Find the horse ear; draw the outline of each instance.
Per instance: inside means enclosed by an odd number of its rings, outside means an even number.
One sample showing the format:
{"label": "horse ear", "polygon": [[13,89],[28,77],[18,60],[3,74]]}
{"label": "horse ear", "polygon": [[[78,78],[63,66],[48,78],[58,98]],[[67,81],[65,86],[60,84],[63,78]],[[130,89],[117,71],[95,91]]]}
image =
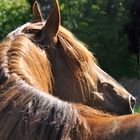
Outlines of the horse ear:
{"label": "horse ear", "polygon": [[36,34],[36,38],[40,43],[43,42],[43,43],[48,45],[53,44],[55,44],[57,41],[57,34],[59,30],[60,22],[60,12],[58,2],[58,0],[54,0],[54,7],[52,12],[46,22],[43,28]]}
{"label": "horse ear", "polygon": [[38,22],[42,22],[43,20],[43,18],[40,10],[38,5],[37,1],[35,1],[32,8],[33,18],[32,19],[32,23]]}

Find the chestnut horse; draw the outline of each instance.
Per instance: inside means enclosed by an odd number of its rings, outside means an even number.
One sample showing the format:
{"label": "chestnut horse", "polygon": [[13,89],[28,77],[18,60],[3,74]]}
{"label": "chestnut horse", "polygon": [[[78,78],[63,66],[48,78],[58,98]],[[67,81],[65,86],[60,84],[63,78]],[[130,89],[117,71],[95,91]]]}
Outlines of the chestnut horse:
{"label": "chestnut horse", "polygon": [[[116,81],[110,76],[101,69],[96,62],[95,58],[90,51],[86,48],[84,44],[79,41],[66,29],[60,25],[60,14],[59,7],[56,0],[54,9],[48,20],[45,22],[43,19],[36,2],[33,7],[33,18],[32,22],[26,24],[18,28],[14,31],[9,34],[8,37],[11,40],[18,40],[16,36],[23,34],[39,46],[38,49],[35,47],[30,47],[26,42],[24,46],[17,44],[11,44],[11,51],[16,50],[12,53],[18,53],[21,55],[17,55],[16,60],[14,55],[7,57],[7,53],[9,45],[0,48],[2,53],[1,54],[1,68],[2,74],[5,68],[10,73],[15,73],[21,77],[24,80],[34,86],[44,91],[49,88],[49,92],[63,100],[72,102],[83,103],[89,106],[101,109],[106,111],[113,112],[119,114],[124,114],[133,113],[133,108],[135,104],[135,98],[131,95]],[[47,77],[46,71],[49,71],[51,77]],[[7,68],[5,63],[9,63],[8,64]]]}
{"label": "chestnut horse", "polygon": [[[76,103],[70,103],[57,98],[58,97],[53,96],[55,80],[54,77],[54,71],[52,70],[51,55],[57,55],[50,48],[56,49],[58,51],[67,51],[67,48],[65,48],[59,38],[63,39],[59,32],[57,38],[54,37],[53,33],[48,36],[47,41],[50,40],[49,45],[48,42],[42,41],[43,37],[41,35],[45,28],[44,23],[38,23],[29,23],[21,27],[17,30],[9,35],[0,45],[0,140],[72,140],[118,140],[140,140],[140,114],[119,116],[112,115],[106,114],[99,110],[91,108],[85,105]],[[81,81],[80,85],[84,86],[82,82],[86,85],[86,81],[81,80],[87,80],[87,85],[90,87],[90,82],[86,79],[86,75],[80,75],[79,71],[76,71]],[[102,85],[100,90],[104,91],[111,87],[111,83],[109,88],[106,83]],[[81,60],[85,60],[81,57],[79,59],[84,63],[82,65],[88,65]],[[95,64],[95,67],[99,73],[100,69]],[[93,57],[91,54],[92,64],[94,64]],[[55,9],[53,15],[55,15],[57,11]],[[109,76],[104,73],[103,77]],[[80,69],[82,69],[77,61],[75,60],[78,64]],[[82,72],[86,74],[85,68]],[[53,35],[53,40],[51,40],[51,35]],[[88,52],[85,47],[82,48]],[[56,31],[54,27],[52,31]],[[75,79],[77,75],[73,75]],[[82,87],[84,91],[83,92],[84,94],[85,88]],[[69,62],[72,60],[68,58]],[[69,49],[71,48],[69,45]],[[87,70],[89,67],[87,66]],[[68,83],[71,85],[72,83]],[[97,83],[97,85],[101,83]],[[72,89],[68,89],[71,91]],[[98,78],[98,72],[97,75]]]}
{"label": "chestnut horse", "polygon": [[[140,114],[119,116],[112,116],[108,114],[105,114],[102,112],[81,104],[71,103],[65,102],[51,95],[46,92],[44,92],[33,86],[32,86],[20,78],[20,77],[13,73],[8,75],[8,79],[0,87],[0,140],[140,140]],[[10,54],[13,52],[9,52],[9,56]],[[26,41],[31,41],[27,39]]]}

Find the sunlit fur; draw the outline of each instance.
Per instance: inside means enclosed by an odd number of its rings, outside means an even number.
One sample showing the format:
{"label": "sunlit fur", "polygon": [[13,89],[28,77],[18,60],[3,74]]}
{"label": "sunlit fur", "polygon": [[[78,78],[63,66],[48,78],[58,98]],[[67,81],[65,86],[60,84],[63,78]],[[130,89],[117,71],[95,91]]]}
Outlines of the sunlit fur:
{"label": "sunlit fur", "polygon": [[16,40],[10,42],[8,39],[3,42],[0,46],[1,52],[1,66],[0,64],[1,69],[1,75],[3,74],[2,72],[9,73],[9,74],[14,73],[18,74],[21,78],[32,85],[36,86],[37,87],[42,90],[47,91],[49,90],[51,93],[52,85],[52,76],[50,68],[50,65],[46,55],[45,52],[44,52],[27,38],[23,36],[19,36],[19,37],[15,39]]}
{"label": "sunlit fur", "polygon": [[[43,51],[29,40],[25,38],[22,36],[21,40],[19,37],[13,42],[9,42],[9,45],[6,40],[6,46],[3,41],[1,46],[1,50],[3,50],[5,54],[6,52],[4,49],[4,45],[6,49],[7,47],[11,48],[8,52],[8,56],[10,61],[8,65],[9,69],[10,72],[14,72],[13,71],[19,75],[24,79],[28,80],[29,84],[30,83],[34,82],[33,79],[40,78],[42,80],[38,81],[40,79],[35,80],[37,81],[41,84],[46,84],[42,87],[48,86],[47,85],[51,88],[51,76],[50,65],[48,61],[47,56]],[[79,83],[81,83],[81,87],[84,92],[85,85],[90,86],[92,85],[92,87],[96,88],[96,80],[97,82],[96,75],[92,63],[95,64],[96,60],[90,51],[87,50],[83,43],[82,43],[73,36],[69,31],[62,27],[61,26],[58,36],[60,40],[61,44],[61,48],[62,47],[64,51],[63,56],[71,72],[74,77],[79,79]],[[42,75],[49,71],[50,73],[50,78]],[[37,29],[36,25],[32,28],[30,24],[28,27],[30,30],[30,28]],[[39,64],[42,66],[39,68],[37,68],[37,64]],[[47,82],[43,80],[47,79]],[[31,64],[26,64],[29,63]],[[43,72],[40,71],[42,70]],[[89,90],[91,89],[90,87]]]}
{"label": "sunlit fur", "polygon": [[[97,63],[96,62],[96,59],[92,54],[87,48],[85,44],[81,42],[77,39],[76,39],[72,33],[65,28],[61,26],[60,26],[59,30],[58,37],[61,43],[61,47],[62,47],[64,52],[63,55],[64,59],[65,59],[68,66],[71,71],[72,75],[77,78],[78,78],[80,83],[81,83],[81,87],[84,91],[85,82],[87,86],[88,84],[94,86],[94,88],[96,88],[96,84],[97,80],[96,74],[93,67],[95,66],[91,64]],[[23,28],[23,33],[28,31],[28,29],[30,33],[30,29],[39,30],[44,24],[45,23],[41,23],[29,24],[28,22],[28,26],[24,29]],[[9,34],[9,37],[13,39],[15,37],[12,35],[16,34],[17,37],[17,33],[16,32],[18,32],[18,34],[22,34],[22,30],[18,31],[16,29],[14,34],[13,33]],[[43,46],[44,48],[46,47],[44,46]],[[90,91],[90,88],[89,89]]]}
{"label": "sunlit fur", "polygon": [[[11,49],[9,51],[9,55],[12,51],[12,55],[7,57],[11,57],[12,57],[12,61],[11,58],[7,59],[10,60],[9,65],[9,71],[12,72],[14,71],[24,79],[28,80],[28,82],[37,85],[36,83],[32,83],[36,78],[36,81],[41,84],[45,90],[45,86],[49,86],[51,91],[52,80],[53,78],[51,72],[51,66],[48,61],[47,56],[39,47],[34,47],[35,44],[23,37],[23,35],[21,39],[19,37],[15,40],[14,40],[13,33],[11,36],[9,35],[10,39],[14,41],[14,42],[7,46],[11,45]],[[96,90],[97,83],[97,79],[96,74],[94,70],[94,63],[96,63],[96,59],[95,58],[89,50],[88,52],[88,50],[83,43],[76,39],[75,38],[70,32],[63,27],[61,26],[59,30],[59,32],[58,37],[61,44],[61,46],[64,52],[63,53],[64,60],[65,60],[68,67],[73,76],[73,78],[78,79],[80,86],[81,84],[81,89],[83,96],[83,98],[86,98],[84,94],[89,93],[94,90]],[[32,29],[39,29],[40,27],[40,23],[38,26],[29,24],[25,30]],[[45,74],[49,69],[50,77],[46,77]],[[37,67],[37,63],[41,65],[40,70]],[[88,89],[90,91],[86,92],[85,93],[85,88],[86,90]],[[20,55],[16,55],[16,53],[20,53]],[[18,34],[22,34],[18,31],[14,31],[20,33]],[[24,57],[22,59],[22,61],[20,57]],[[15,62],[13,64],[13,61],[17,61]],[[29,63],[31,64],[26,64]],[[40,81],[38,80],[41,79]]]}
{"label": "sunlit fur", "polygon": [[[15,73],[19,76],[25,81],[31,85],[41,90],[46,91],[49,87],[49,92],[63,100],[68,101],[82,103],[88,105],[92,107],[98,107],[107,111],[114,112],[120,114],[126,114],[133,113],[133,109],[135,104],[135,98],[130,95],[124,88],[115,81],[107,74],[96,65],[96,60],[92,54],[87,48],[85,44],[76,39],[70,31],[61,26],[61,21],[60,10],[58,0],[54,0],[54,6],[52,11],[47,20],[43,20],[41,12],[38,5],[37,1],[35,1],[32,8],[33,10],[33,17],[32,21],[25,24],[19,27],[6,36],[11,40],[11,44],[7,45],[11,49],[7,50],[2,47],[1,67],[0,69],[1,81],[3,84],[8,77],[8,74]],[[49,74],[49,77],[47,77],[46,70]],[[22,38],[17,36],[23,35]]]}
{"label": "sunlit fur", "polygon": [[[65,140],[118,140],[116,139],[123,140],[125,139],[130,140],[139,140],[140,134],[140,115],[129,115],[117,117],[89,107],[81,104],[77,104],[65,102],[49,94],[51,90],[53,82],[53,77],[51,71],[51,67],[49,62],[48,57],[44,51],[39,48],[39,46],[32,42],[32,38],[25,34],[17,36],[11,40],[7,38],[0,45],[0,82],[1,80],[0,87],[0,140]],[[36,68],[38,71],[37,64],[41,62],[39,60],[43,61],[43,65],[41,65],[41,72],[46,73],[44,77],[39,76],[43,73],[37,73]],[[63,43],[61,36],[59,34],[59,40]],[[78,58],[84,61],[81,54]],[[88,60],[94,60],[91,55]],[[71,57],[68,61],[69,62],[73,61]],[[67,50],[64,45],[63,49]],[[71,42],[67,40],[66,43]],[[45,50],[48,48],[41,48]],[[79,68],[83,69],[81,65]],[[35,54],[38,52],[40,54]]]}
{"label": "sunlit fur", "polygon": [[[102,70],[97,66],[97,62],[95,58],[92,54],[87,48],[85,44],[76,39],[73,34],[62,26],[59,27],[58,35],[58,41],[56,45],[50,46],[38,44],[38,40],[34,39],[34,35],[44,26],[45,22],[40,22],[38,23],[28,23],[18,28],[14,31],[8,34],[6,41],[3,41],[0,48],[2,53],[0,55],[1,67],[0,65],[1,83],[5,80],[9,73],[13,73],[14,72],[20,76],[24,80],[30,84],[44,91],[49,87],[49,93],[62,99],[67,101],[78,102],[83,103],[92,107],[98,107],[102,109],[120,114],[125,114],[132,113],[133,109],[130,104],[130,100],[131,95],[120,85],[110,77]],[[53,63],[51,62],[51,58],[54,61],[60,61],[67,70],[67,73],[63,73],[70,78],[61,78],[61,80],[57,79],[55,75],[58,74],[59,76],[59,68],[56,67],[56,73],[52,71],[54,71]],[[57,60],[56,55],[57,54],[61,56],[61,60]],[[119,98],[114,100],[116,100],[113,105],[112,102],[114,96]],[[61,85],[59,81],[63,81],[65,86]],[[3,78],[3,72],[8,74]],[[104,86],[101,90],[100,84]],[[122,104],[118,103],[121,99]],[[93,92],[98,92],[98,94],[94,94]],[[64,74],[61,72],[60,77]],[[103,83],[107,83],[105,87]],[[98,91],[101,92],[100,96]]]}
{"label": "sunlit fur", "polygon": [[[73,75],[74,76],[79,79],[80,84],[81,82],[81,87],[83,91],[84,91],[85,85],[89,86],[89,92],[92,92],[90,91],[94,89],[92,88],[93,86],[95,90],[96,89],[97,81],[96,73],[94,68],[94,64],[97,62],[95,57],[93,55],[87,48],[84,44],[74,37],[74,35],[69,31],[65,28],[61,26],[60,25],[58,36],[59,39],[64,52],[62,56],[66,62],[67,65]],[[85,92],[83,92],[84,93],[85,95]]]}
{"label": "sunlit fur", "polygon": [[[133,115],[117,116],[105,113],[99,110],[91,108],[82,104],[70,103],[57,98],[52,95],[54,90],[53,88],[54,80],[52,69],[52,65],[50,62],[50,58],[49,54],[52,46],[43,46],[36,40],[34,40],[34,35],[45,23],[34,23],[36,24],[27,23],[9,34],[7,38],[0,44],[0,140],[119,140],[139,140],[140,136],[140,114]],[[92,54],[86,49],[84,44],[80,42],[68,31],[64,28],[60,26],[58,34],[58,44],[54,47],[59,47],[63,55],[62,55],[74,79],[79,81],[83,95],[85,99],[86,89],[90,91],[96,90],[97,82],[97,76],[94,67],[96,60]],[[106,83],[102,86],[105,90],[110,87],[114,88],[111,84],[109,87]],[[116,98],[116,91],[114,95]],[[36,30],[31,31],[32,29]]]}

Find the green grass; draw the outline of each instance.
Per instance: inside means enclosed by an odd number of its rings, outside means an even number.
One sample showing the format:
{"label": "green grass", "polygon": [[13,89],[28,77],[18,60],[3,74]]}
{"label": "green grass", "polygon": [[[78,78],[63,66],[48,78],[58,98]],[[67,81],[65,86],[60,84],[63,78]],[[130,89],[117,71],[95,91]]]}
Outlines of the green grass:
{"label": "green grass", "polygon": [[140,106],[136,106],[135,111],[135,112],[139,112],[140,114]]}

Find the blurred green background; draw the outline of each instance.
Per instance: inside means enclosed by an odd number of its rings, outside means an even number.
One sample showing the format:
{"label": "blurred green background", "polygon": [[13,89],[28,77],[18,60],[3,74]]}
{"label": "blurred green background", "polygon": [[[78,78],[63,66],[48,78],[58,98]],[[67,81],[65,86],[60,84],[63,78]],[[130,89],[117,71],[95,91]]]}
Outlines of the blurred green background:
{"label": "blurred green background", "polygon": [[[61,12],[62,20],[62,24],[74,33],[81,41],[85,42],[96,57],[99,63],[104,70],[117,79],[124,77],[131,78],[137,78],[139,74],[139,71],[137,63],[137,57],[129,53],[127,46],[128,46],[128,42],[127,37],[123,30],[124,30],[124,26],[128,23],[130,19],[129,15],[129,11],[132,0],[68,0],[59,0]],[[1,0],[0,5],[0,39],[2,40],[6,35],[8,33],[12,30],[25,23],[26,22],[31,20],[31,8],[29,2],[31,2],[34,0]],[[47,9],[51,9],[53,2],[52,0],[47,0],[46,5]],[[45,16],[48,16],[48,11]]]}

